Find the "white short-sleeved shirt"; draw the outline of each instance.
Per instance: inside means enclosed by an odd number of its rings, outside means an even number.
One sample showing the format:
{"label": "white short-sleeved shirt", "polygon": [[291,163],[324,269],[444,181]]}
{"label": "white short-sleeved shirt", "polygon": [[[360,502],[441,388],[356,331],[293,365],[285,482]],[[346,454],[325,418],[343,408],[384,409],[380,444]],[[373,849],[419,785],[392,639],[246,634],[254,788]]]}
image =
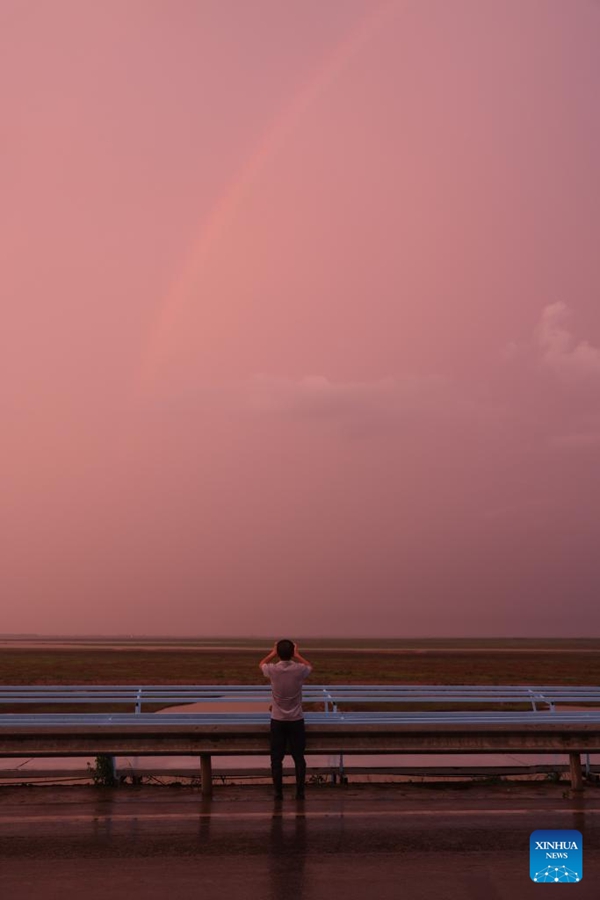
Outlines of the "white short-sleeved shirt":
{"label": "white short-sleeved shirt", "polygon": [[312,671],[312,667],[292,660],[281,660],[277,663],[266,663],[261,666],[264,675],[271,680],[272,696],[271,718],[282,721],[291,721],[303,718],[302,701],[302,685],[304,681]]}

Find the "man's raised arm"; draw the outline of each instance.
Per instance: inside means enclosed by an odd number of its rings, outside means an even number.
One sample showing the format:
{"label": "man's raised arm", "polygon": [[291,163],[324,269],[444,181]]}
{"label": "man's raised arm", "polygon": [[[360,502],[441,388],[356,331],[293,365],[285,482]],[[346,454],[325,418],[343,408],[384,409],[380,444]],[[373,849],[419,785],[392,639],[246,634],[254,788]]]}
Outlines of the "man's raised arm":
{"label": "man's raised arm", "polygon": [[293,659],[298,662],[307,666],[312,670],[313,666],[309,661],[301,656],[299,650],[298,646],[295,642],[294,647],[294,652]]}
{"label": "man's raised arm", "polygon": [[262,672],[262,666],[268,663],[277,656],[277,643],[275,642],[272,649],[266,657],[259,662],[259,668]]}

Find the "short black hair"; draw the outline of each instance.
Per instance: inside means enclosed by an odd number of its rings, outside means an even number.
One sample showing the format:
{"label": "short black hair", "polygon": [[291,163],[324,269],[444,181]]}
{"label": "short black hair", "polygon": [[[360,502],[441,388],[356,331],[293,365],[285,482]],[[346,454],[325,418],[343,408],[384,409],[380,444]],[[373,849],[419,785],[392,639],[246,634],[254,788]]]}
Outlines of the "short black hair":
{"label": "short black hair", "polygon": [[281,660],[291,660],[293,656],[294,652],[294,644],[291,640],[283,639],[278,641],[277,646],[277,654]]}

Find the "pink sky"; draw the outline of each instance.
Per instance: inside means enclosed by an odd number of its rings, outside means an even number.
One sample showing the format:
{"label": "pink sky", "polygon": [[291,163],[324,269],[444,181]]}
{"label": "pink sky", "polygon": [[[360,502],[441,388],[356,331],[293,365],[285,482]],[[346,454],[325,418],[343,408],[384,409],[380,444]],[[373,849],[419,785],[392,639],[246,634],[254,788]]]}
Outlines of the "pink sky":
{"label": "pink sky", "polygon": [[0,6],[0,265],[3,304],[0,343],[2,632],[395,636],[598,635],[600,467],[600,4],[589,0],[387,0],[104,0],[4,0]]}

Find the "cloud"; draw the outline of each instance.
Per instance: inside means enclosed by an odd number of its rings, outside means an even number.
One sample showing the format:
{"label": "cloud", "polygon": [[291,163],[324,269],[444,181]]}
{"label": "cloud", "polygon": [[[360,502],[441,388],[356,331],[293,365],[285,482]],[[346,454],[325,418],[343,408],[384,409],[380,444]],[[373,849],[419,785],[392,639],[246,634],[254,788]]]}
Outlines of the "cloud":
{"label": "cloud", "polygon": [[600,348],[587,340],[578,338],[568,324],[573,314],[569,306],[563,302],[554,302],[544,307],[529,340],[512,341],[501,350],[504,363],[510,365],[512,372],[511,378],[498,382],[515,414],[515,422],[520,421],[521,436],[529,435],[535,445],[566,451],[577,451],[600,446],[600,417],[598,410],[600,383]]}
{"label": "cloud", "polygon": [[277,413],[300,413],[310,416],[320,416],[335,417],[375,411],[383,413],[397,411],[400,406],[406,410],[425,401],[430,403],[434,395],[438,395],[443,382],[437,379],[408,379],[401,381],[389,378],[368,382],[334,382],[323,376],[308,376],[295,380],[260,375],[251,379],[248,388],[248,400],[251,407],[258,411]]}
{"label": "cloud", "polygon": [[536,514],[541,510],[552,510],[556,505],[556,501],[550,497],[543,497],[520,500],[513,503],[499,505],[483,511],[482,516],[487,519],[501,519],[514,517],[515,515],[520,516],[526,513]]}
{"label": "cloud", "polygon": [[587,378],[600,376],[600,348],[594,346],[586,340],[577,340],[564,324],[571,317],[571,310],[564,302],[556,302],[546,306],[543,310],[540,320],[534,331],[534,343],[543,364],[549,367],[559,374],[573,378]]}
{"label": "cloud", "polygon": [[478,405],[475,401],[461,394],[457,387],[445,379],[433,376],[425,377],[386,378],[371,381],[335,382],[321,375],[308,376],[295,380],[260,375],[250,379],[245,388],[245,400],[247,408],[256,414],[290,418],[332,421],[350,428],[374,428],[435,420],[463,418],[477,414]]}
{"label": "cloud", "polygon": [[258,375],[251,379],[246,388],[246,397],[249,407],[256,412],[276,414],[300,413],[310,416],[334,416],[342,414],[357,405],[367,407],[378,400],[386,393],[387,380],[371,383],[333,383],[323,376],[307,376],[297,380]]}
{"label": "cloud", "polygon": [[501,354],[501,358],[507,361],[517,358],[519,354],[521,349],[519,344],[515,341],[509,341],[502,349]]}
{"label": "cloud", "polygon": [[600,447],[600,431],[596,432],[582,432],[584,431],[558,435],[551,437],[550,442],[551,446],[562,449],[576,449],[595,448]]}

